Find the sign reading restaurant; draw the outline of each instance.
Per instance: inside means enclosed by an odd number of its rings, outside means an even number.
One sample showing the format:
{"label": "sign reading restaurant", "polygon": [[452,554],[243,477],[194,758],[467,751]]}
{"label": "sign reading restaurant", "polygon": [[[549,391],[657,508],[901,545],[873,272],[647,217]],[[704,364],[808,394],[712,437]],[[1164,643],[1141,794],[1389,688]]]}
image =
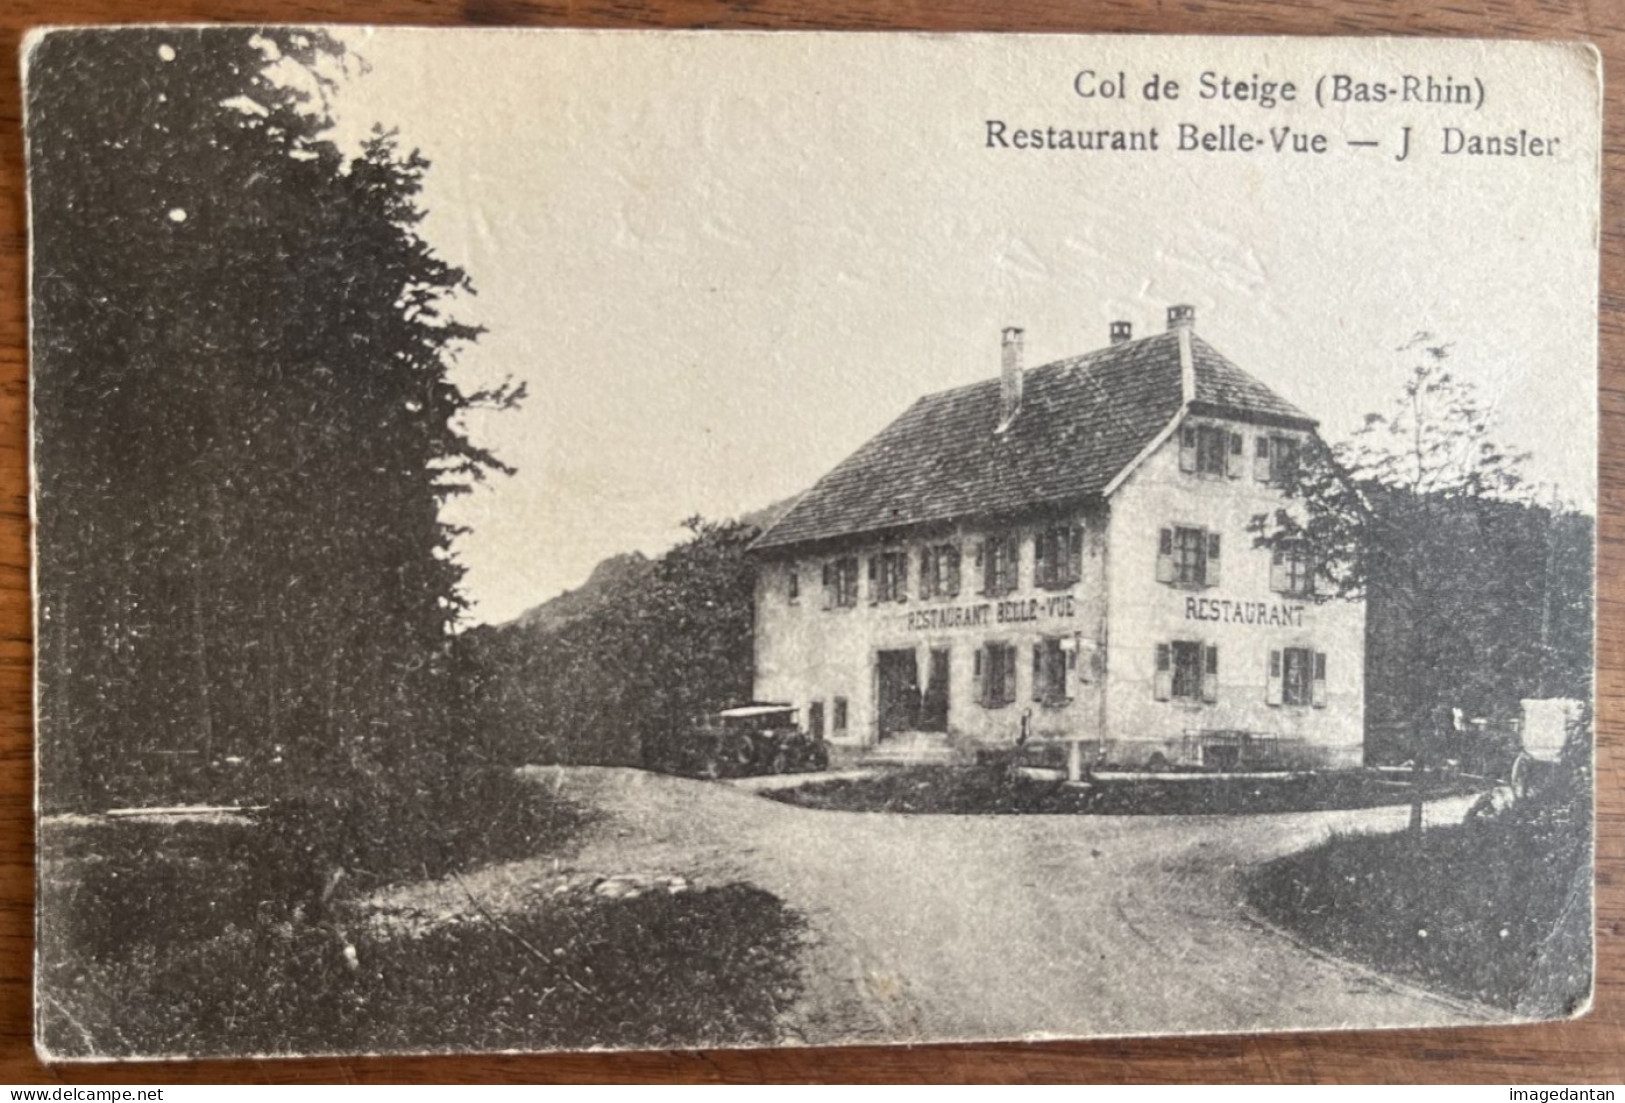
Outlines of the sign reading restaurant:
{"label": "sign reading restaurant", "polygon": [[1248,601],[1194,597],[1185,597],[1185,619],[1264,626],[1302,628],[1304,607],[1300,604]]}

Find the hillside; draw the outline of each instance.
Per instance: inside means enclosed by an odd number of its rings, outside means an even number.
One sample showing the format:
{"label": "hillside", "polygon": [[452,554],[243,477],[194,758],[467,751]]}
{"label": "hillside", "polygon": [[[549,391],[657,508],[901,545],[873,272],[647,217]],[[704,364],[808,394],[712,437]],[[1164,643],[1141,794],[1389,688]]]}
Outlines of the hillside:
{"label": "hillside", "polygon": [[[582,586],[564,592],[527,610],[502,626],[536,630],[545,633],[551,633],[593,611],[646,579],[654,571],[655,561],[636,551],[614,555],[599,562]],[[794,496],[739,516],[739,523],[764,529],[785,513],[797,501]]]}

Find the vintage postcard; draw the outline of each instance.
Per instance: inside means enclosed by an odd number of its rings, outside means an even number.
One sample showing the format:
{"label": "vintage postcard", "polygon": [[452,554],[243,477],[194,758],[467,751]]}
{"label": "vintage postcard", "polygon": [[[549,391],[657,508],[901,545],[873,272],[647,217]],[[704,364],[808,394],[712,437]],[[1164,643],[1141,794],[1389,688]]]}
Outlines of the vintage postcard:
{"label": "vintage postcard", "polygon": [[1579,1016],[1591,1006],[1600,64],[1588,44],[1464,41],[151,26],[38,30],[24,44],[30,219],[38,769],[37,1046],[50,1059],[822,1045],[1491,1024]]}

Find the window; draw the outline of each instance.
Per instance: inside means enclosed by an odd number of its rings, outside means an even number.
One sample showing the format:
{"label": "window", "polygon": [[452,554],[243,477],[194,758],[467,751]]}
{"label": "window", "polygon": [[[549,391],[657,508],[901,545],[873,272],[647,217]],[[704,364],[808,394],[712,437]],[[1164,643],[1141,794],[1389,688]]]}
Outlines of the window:
{"label": "window", "polygon": [[822,701],[815,701],[810,704],[808,712],[808,734],[814,738],[822,738],[824,734],[824,705]]}
{"label": "window", "polygon": [[997,707],[1012,704],[1016,698],[1016,649],[1012,644],[990,643],[975,653],[975,674],[980,683],[980,699],[985,707]]}
{"label": "window", "polygon": [[1076,639],[1046,638],[1033,646],[1033,700],[1046,705],[1063,705],[1075,697],[1079,654]]}
{"label": "window", "polygon": [[1035,540],[1035,571],[1037,584],[1042,587],[1059,588],[1074,585],[1081,579],[1082,565],[1083,531],[1080,526],[1055,526],[1039,532]]}
{"label": "window", "polygon": [[1221,539],[1218,533],[1195,527],[1177,526],[1162,529],[1159,535],[1157,570],[1158,581],[1184,587],[1214,586],[1220,582]]}
{"label": "window", "polygon": [[1302,543],[1294,543],[1276,547],[1272,551],[1270,583],[1272,591],[1293,596],[1308,596],[1314,593],[1314,558],[1308,546]]}
{"label": "window", "polygon": [[1269,651],[1267,703],[1273,705],[1324,707],[1326,702],[1326,655],[1307,648],[1296,647]]}
{"label": "window", "polygon": [[984,595],[997,596],[1014,591],[1018,584],[1019,538],[1015,533],[1009,533],[988,538],[978,549],[979,565],[982,571]]}
{"label": "window", "polygon": [[1217,699],[1219,664],[1217,646],[1204,644],[1198,641],[1174,641],[1155,645],[1154,697],[1161,701],[1174,700],[1189,703],[1215,703]]}
{"label": "window", "polygon": [[823,569],[823,585],[825,593],[825,608],[853,607],[858,603],[858,560],[854,555],[826,562]]}
{"label": "window", "polygon": [[1299,471],[1300,443],[1297,438],[1288,436],[1268,436],[1260,435],[1255,443],[1254,478],[1259,482],[1288,487],[1297,480]]}
{"label": "window", "polygon": [[903,551],[881,553],[870,557],[868,564],[871,603],[891,601],[901,602],[907,599],[908,567],[908,554]]}
{"label": "window", "polygon": [[921,554],[920,594],[922,598],[958,596],[960,588],[961,553],[958,544],[946,543],[924,547]]}
{"label": "window", "polygon": [[1200,697],[1202,665],[1201,645],[1192,641],[1175,641],[1170,645],[1172,662],[1171,692],[1174,699],[1196,700]]}
{"label": "window", "polygon": [[1243,439],[1240,433],[1231,432],[1219,426],[1201,425],[1187,425],[1182,428],[1180,438],[1180,467],[1182,471],[1209,476],[1239,477],[1243,460]]}
{"label": "window", "polygon": [[789,571],[787,578],[787,598],[790,605],[799,603],[800,592],[799,587],[799,572],[793,565]]}
{"label": "window", "polygon": [[833,699],[832,729],[837,734],[846,732],[848,725],[848,699],[838,696]]}

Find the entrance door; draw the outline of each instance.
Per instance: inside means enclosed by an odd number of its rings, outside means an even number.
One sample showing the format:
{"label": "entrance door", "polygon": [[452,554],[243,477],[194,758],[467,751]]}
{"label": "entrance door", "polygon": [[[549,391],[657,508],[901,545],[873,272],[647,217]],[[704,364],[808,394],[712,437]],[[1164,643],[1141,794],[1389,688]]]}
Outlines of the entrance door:
{"label": "entrance door", "polygon": [[898,732],[915,730],[919,722],[920,693],[917,658],[914,650],[881,651],[877,655],[878,735],[883,740]]}
{"label": "entrance door", "polygon": [[920,730],[945,733],[948,729],[949,691],[949,651],[945,649],[933,649],[930,653],[930,659],[927,683],[923,693],[919,721]]}

